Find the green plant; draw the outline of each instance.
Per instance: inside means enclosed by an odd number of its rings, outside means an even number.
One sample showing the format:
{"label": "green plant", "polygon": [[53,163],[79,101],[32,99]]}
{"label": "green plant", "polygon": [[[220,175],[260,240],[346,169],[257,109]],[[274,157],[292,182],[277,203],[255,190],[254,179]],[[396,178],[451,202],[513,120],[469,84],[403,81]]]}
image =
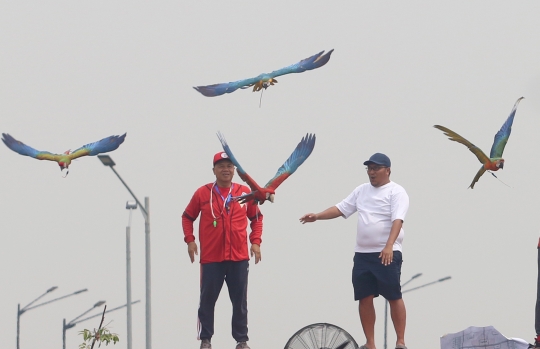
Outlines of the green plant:
{"label": "green plant", "polygon": [[106,310],[106,306],[105,305],[103,312],[101,321],[98,329],[93,331],[86,329],[78,333],[83,335],[84,342],[79,345],[79,349],[93,349],[96,342],[98,342],[100,347],[104,342],[107,346],[111,341],[115,344],[119,341],[118,335],[110,332],[108,328],[102,327]]}

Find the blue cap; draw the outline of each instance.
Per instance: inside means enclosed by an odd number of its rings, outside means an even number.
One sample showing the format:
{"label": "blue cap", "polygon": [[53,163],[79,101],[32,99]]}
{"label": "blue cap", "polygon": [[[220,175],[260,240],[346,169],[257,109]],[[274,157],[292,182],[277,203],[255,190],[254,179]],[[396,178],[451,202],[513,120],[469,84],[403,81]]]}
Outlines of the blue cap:
{"label": "blue cap", "polygon": [[363,163],[364,165],[375,164],[387,167],[391,167],[391,162],[389,158],[389,157],[384,154],[380,153],[375,153],[368,160]]}

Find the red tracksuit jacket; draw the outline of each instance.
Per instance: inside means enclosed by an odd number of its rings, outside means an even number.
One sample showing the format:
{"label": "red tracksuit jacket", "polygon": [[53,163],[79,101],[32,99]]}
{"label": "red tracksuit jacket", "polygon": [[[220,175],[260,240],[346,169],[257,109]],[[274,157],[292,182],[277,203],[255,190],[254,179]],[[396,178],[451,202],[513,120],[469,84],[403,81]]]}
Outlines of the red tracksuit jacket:
{"label": "red tracksuit jacket", "polygon": [[[250,260],[247,245],[247,218],[251,221],[251,232],[249,236],[251,244],[261,244],[263,217],[257,206],[250,202],[246,204],[240,204],[234,200],[229,203],[229,210],[223,209],[224,201],[216,185],[213,190],[212,197],[213,212],[216,217],[216,226],[214,226],[214,220],[210,206],[210,193],[212,189],[213,183],[209,183],[197,189],[182,216],[182,224],[185,237],[184,241],[188,243],[195,240],[193,224],[200,212],[199,229],[200,253],[200,263],[204,264],[214,262]],[[250,192],[249,187],[233,182],[232,196],[239,196]]]}

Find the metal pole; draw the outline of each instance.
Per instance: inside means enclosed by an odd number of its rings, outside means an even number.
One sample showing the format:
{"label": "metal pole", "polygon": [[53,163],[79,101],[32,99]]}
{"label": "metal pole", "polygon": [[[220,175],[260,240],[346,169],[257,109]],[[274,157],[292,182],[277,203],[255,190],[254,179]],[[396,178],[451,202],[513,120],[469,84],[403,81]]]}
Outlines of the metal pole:
{"label": "metal pole", "polygon": [[146,349],[151,349],[151,274],[150,251],[150,218],[149,197],[145,197],[145,237],[145,244],[146,266]]}
{"label": "metal pole", "polygon": [[150,248],[150,228],[149,205],[149,197],[145,197],[145,203],[144,208],[141,204],[135,195],[128,186],[118,173],[114,168],[114,164],[110,165],[108,164],[104,164],[109,167],[115,174],[126,188],[135,200],[140,208],[144,218],[145,222],[145,247],[146,269],[146,349],[151,349],[151,277]]}
{"label": "metal pole", "polygon": [[451,276],[447,276],[447,277],[442,278],[438,280],[428,283],[425,284],[411,289],[405,290],[407,291],[402,291],[402,293],[406,293],[421,288],[437,283],[445,281],[451,279]]}
{"label": "metal pole", "polygon": [[20,349],[19,335],[20,333],[20,314],[21,316],[20,307],[20,303],[18,304],[17,317],[17,331],[16,344],[16,348],[19,349]]}
{"label": "metal pole", "polygon": [[23,313],[29,310],[34,309],[41,306],[57,301],[63,299],[82,293],[88,291],[88,289],[83,289],[67,295],[50,300],[28,308],[23,308],[22,311]]}
{"label": "metal pole", "polygon": [[[103,313],[99,313],[80,320],[74,323],[70,323],[73,325],[72,327],[79,323],[83,322],[96,317],[101,316],[102,316]],[[106,314],[110,312],[115,311],[119,309],[123,308],[127,306],[126,304],[123,305],[118,307],[105,311],[105,315]],[[136,304],[140,302],[140,300],[139,300],[132,302],[132,304]]]}
{"label": "metal pole", "polygon": [[28,311],[59,300],[75,295],[82,293],[87,291],[87,289],[83,289],[64,296],[53,299],[33,306],[30,306],[33,304],[44,296],[58,288],[55,286],[50,288],[43,294],[22,308],[20,307],[20,303],[18,304],[17,321],[17,338],[16,342],[17,346],[17,349],[20,349],[20,316]]}
{"label": "metal pole", "polygon": [[58,287],[55,286],[50,288],[47,291],[38,297],[21,309],[22,311],[23,312],[29,309],[30,305],[34,304],[35,302],[44,297],[44,296],[58,288]]}
{"label": "metal pole", "polygon": [[[130,243],[130,225],[126,229],[126,274],[127,296],[127,348],[130,349],[132,348],[132,317],[131,294],[131,266]],[[131,217],[131,211],[130,209],[130,219]]]}
{"label": "metal pole", "polygon": [[[66,342],[65,338],[67,329],[73,328],[77,324],[88,320],[99,316],[103,316],[103,313],[99,313],[89,317],[75,321],[75,319],[73,320],[66,324],[65,318],[64,317],[63,324],[63,349],[66,349],[65,342]],[[122,308],[127,307],[127,304],[105,311],[105,314]],[[137,303],[141,300],[138,300],[132,303],[133,304]],[[77,319],[78,319],[83,315],[81,315],[76,318]],[[84,314],[88,313],[88,311],[84,313]],[[95,307],[91,309],[91,310],[95,308]]]}
{"label": "metal pole", "polygon": [[66,349],[66,320],[64,317],[63,322],[63,349]]}
{"label": "metal pole", "polygon": [[116,175],[120,180],[132,196],[137,203],[143,213],[144,218],[145,216],[145,221],[148,214],[147,210],[141,204],[135,195],[127,185],[125,182],[114,168],[113,166],[109,166],[111,169]]}
{"label": "metal pole", "polygon": [[535,345],[536,343],[536,339],[540,334],[540,239],[538,239],[538,248],[537,246],[538,254],[538,277],[536,281],[536,306],[534,309],[534,329],[536,332]]}

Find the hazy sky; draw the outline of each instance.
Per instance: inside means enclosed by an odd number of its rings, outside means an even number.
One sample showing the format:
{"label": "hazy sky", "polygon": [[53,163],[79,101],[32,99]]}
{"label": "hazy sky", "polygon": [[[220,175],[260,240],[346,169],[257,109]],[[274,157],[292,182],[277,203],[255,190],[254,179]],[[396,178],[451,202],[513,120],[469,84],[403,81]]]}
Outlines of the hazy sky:
{"label": "hazy sky", "polygon": [[[248,304],[251,348],[281,348],[300,327],[317,322],[330,322],[347,330],[361,345],[364,341],[350,279],[357,217],[303,225],[297,221],[305,212],[318,212],[340,201],[367,178],[362,162],[375,152],[384,152],[393,160],[392,179],[408,191],[411,206],[406,220],[402,282],[419,272],[424,275],[407,286],[414,287],[450,275],[453,279],[404,295],[408,316],[406,339],[410,348],[439,348],[439,336],[471,326],[493,325],[507,336],[533,340],[536,292],[539,191],[538,136],[540,104],[540,3],[536,1],[376,1],[321,2],[159,1],[30,1],[0,1],[0,130],[38,149],[59,153],[111,135],[127,132],[126,142],[112,154],[117,170],[140,198],[150,196],[151,212],[153,348],[197,348],[196,323],[199,292],[199,265],[190,263],[181,227],[181,214],[196,188],[213,180],[211,158],[221,148],[215,132],[223,132],[241,165],[260,183],[271,178],[306,132],[316,133],[317,144],[310,158],[278,190],[275,204],[264,204],[263,262],[250,268]],[[24,306],[52,286],[60,287],[43,301],[87,287],[90,291],[28,312],[21,317],[21,348],[61,348],[63,319],[72,320],[101,299],[111,308],[125,304],[125,228],[129,219],[124,203],[131,197],[114,174],[93,156],[73,162],[68,178],[61,178],[57,165],[20,156],[0,144],[0,189],[1,273],[0,322],[2,347],[15,347],[17,302]],[[192,86],[239,80],[284,67],[323,50],[336,49],[327,65],[317,70],[278,78],[279,83],[266,91],[259,109],[259,94],[244,90],[211,99],[198,94]],[[510,188],[485,173],[473,190],[467,188],[481,164],[463,145],[449,141],[433,124],[441,124],[455,131],[488,152],[497,132],[521,95],[512,134],[505,150],[505,168],[497,174]],[[132,234],[133,299],[143,301],[133,307],[134,348],[145,348],[144,223],[140,212],[134,212]],[[216,307],[215,348],[234,348],[230,325],[231,307],[225,287]],[[126,348],[125,309],[107,315],[106,320],[122,340],[115,348]],[[76,348],[82,340],[77,331],[98,326],[98,319],[77,325],[67,333],[68,348]],[[383,348],[383,299],[378,298],[377,348]],[[392,326],[389,341],[396,341]]]}

